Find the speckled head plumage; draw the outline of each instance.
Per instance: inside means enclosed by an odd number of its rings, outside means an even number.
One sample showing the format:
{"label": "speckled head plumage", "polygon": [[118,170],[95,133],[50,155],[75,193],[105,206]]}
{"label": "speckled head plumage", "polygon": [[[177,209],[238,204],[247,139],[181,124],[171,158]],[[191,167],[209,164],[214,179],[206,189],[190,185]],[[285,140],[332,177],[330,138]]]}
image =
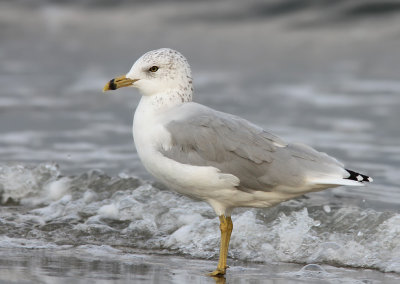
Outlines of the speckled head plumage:
{"label": "speckled head plumage", "polygon": [[180,53],[172,49],[166,48],[162,48],[156,50],[150,51],[141,56],[133,65],[130,71],[125,75],[110,80],[103,89],[103,91],[114,90],[123,87],[136,87],[145,96],[157,96],[157,100],[163,100],[167,97],[169,101],[187,102],[192,100],[193,87],[190,67],[185,57]]}
{"label": "speckled head plumage", "polygon": [[176,92],[186,100],[191,100],[193,90],[192,85],[192,80],[190,67],[185,57],[177,51],[167,48],[163,48],[147,52],[134,63],[131,69],[126,75],[126,77],[135,81],[132,86],[137,87],[143,95],[148,96],[172,91],[176,93]]}

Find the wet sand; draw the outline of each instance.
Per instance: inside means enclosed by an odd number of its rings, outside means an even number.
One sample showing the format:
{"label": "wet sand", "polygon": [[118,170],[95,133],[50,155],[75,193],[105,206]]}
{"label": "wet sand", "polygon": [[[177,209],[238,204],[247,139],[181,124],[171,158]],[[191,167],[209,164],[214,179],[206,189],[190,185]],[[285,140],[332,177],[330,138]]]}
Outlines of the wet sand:
{"label": "wet sand", "polygon": [[231,266],[228,270],[226,277],[222,278],[213,278],[205,275],[217,266],[216,260],[204,260],[194,259],[173,255],[145,254],[138,252],[127,253],[116,255],[110,246],[110,254],[104,253],[104,246],[99,251],[95,247],[81,246],[77,248],[66,248],[62,250],[40,249],[1,249],[0,272],[0,283],[153,283],[250,283],[254,284],[261,283],[400,283],[400,274],[382,273],[374,270],[362,269],[339,268],[328,265],[279,263],[259,264],[228,259]]}

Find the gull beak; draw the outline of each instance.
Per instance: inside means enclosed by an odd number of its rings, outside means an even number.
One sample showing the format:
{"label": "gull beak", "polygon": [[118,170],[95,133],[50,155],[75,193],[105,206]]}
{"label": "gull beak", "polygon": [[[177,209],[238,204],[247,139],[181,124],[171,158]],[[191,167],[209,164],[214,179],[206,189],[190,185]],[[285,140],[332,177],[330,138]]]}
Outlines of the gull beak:
{"label": "gull beak", "polygon": [[115,90],[122,87],[127,87],[133,85],[134,82],[138,81],[138,79],[133,79],[127,78],[124,74],[123,76],[117,77],[111,80],[104,86],[103,91],[104,92],[111,90]]}

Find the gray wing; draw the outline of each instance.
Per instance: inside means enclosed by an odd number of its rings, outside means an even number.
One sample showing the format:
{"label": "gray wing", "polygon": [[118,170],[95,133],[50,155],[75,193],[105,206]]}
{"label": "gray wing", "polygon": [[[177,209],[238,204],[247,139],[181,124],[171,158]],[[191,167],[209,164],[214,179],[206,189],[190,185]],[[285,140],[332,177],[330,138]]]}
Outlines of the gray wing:
{"label": "gray wing", "polygon": [[174,113],[185,113],[177,118],[172,117],[165,127],[171,133],[172,146],[169,150],[160,150],[165,156],[181,163],[200,166],[212,166],[218,168],[221,172],[233,174],[240,179],[239,188],[244,189],[270,191],[277,185],[300,186],[305,180],[307,172],[303,166],[307,164],[307,170],[321,170],[321,160],[326,164],[334,164],[335,168],[339,163],[325,154],[318,152],[307,146],[296,144],[288,145],[278,137],[239,117],[216,111],[198,104],[192,103],[181,105]]}

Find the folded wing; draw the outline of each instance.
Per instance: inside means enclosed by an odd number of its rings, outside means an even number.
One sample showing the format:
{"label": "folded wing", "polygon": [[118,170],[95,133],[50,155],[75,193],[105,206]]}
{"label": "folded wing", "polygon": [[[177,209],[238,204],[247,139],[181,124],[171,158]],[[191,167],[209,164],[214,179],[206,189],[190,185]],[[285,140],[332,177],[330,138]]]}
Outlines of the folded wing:
{"label": "folded wing", "polygon": [[[239,190],[249,190],[274,191],[277,187],[300,188],[308,188],[314,185],[337,185],[346,184],[357,185],[362,183],[346,179],[350,175],[336,159],[302,144],[286,144],[282,139],[239,117],[220,112],[195,103],[189,103],[179,106],[179,111],[172,111],[165,127],[171,135],[171,146],[167,149],[159,149],[167,157],[181,163],[199,166],[212,166],[218,168],[221,172],[236,175],[240,180]],[[173,113],[179,113],[179,117],[175,117]]]}

